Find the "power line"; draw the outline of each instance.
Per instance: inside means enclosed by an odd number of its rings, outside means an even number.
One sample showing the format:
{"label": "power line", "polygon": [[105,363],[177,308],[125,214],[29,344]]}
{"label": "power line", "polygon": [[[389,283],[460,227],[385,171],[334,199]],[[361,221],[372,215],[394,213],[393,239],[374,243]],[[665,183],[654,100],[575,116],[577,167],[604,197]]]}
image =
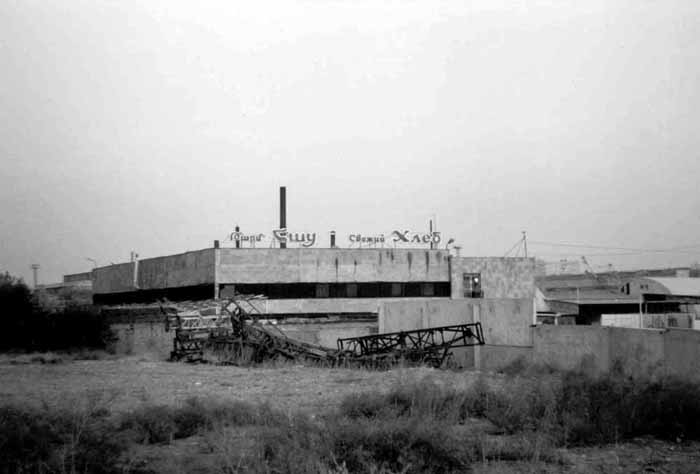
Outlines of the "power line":
{"label": "power line", "polygon": [[[695,252],[681,251],[655,252],[642,252],[598,253],[585,253],[586,257],[631,256],[642,255],[648,255],[654,253],[679,254],[686,255],[700,255],[700,250]],[[536,254],[536,256],[541,257],[580,257],[582,252],[572,252],[568,253],[558,253],[560,254],[540,253]]]}
{"label": "power line", "polygon": [[[537,241],[529,240],[528,242],[531,244],[554,247],[563,247],[589,249],[614,250],[626,251],[635,253],[613,254],[603,254],[606,255],[637,255],[645,253],[683,253],[694,254],[700,251],[700,244],[696,245],[688,246],[675,247],[664,249],[635,248],[623,247],[611,247],[596,245],[574,244],[555,242]],[[697,248],[699,250],[690,251]]]}

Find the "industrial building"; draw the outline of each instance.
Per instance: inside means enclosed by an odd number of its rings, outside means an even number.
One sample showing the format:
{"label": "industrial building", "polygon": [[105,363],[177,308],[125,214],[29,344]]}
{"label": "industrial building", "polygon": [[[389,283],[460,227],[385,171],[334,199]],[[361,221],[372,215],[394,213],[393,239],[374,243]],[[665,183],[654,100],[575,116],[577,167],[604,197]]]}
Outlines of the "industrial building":
{"label": "industrial building", "polygon": [[[530,327],[534,321],[534,260],[521,258],[458,257],[443,249],[379,248],[348,249],[332,248],[215,248],[153,258],[96,268],[93,272],[93,296],[96,304],[107,305],[154,302],[164,297],[170,301],[225,298],[235,293],[264,295],[261,307],[267,318],[296,323],[303,320],[307,330],[305,334],[295,333],[299,328],[289,327],[291,333],[312,342],[333,346],[337,337],[443,325],[482,321],[488,344],[519,347],[531,345]],[[313,337],[308,333],[309,323],[326,321],[345,327],[317,328]],[[370,322],[349,328],[346,323],[354,320]]]}
{"label": "industrial building", "polygon": [[[267,320],[276,321],[293,337],[334,348],[337,338],[465,323],[482,322],[487,343],[503,350],[491,350],[505,360],[520,348],[532,346],[531,326],[535,323],[535,260],[526,258],[482,257],[462,257],[448,247],[452,240],[440,249],[442,237],[430,222],[427,233],[400,229],[384,234],[353,233],[347,237],[345,249],[336,244],[336,232],[330,231],[329,247],[323,248],[316,232],[300,232],[286,225],[286,188],[280,189],[280,226],[269,233],[269,240],[260,232],[243,233],[237,226],[228,239],[234,247],[224,247],[216,240],[211,248],[142,260],[135,257],[129,262],[96,268],[91,272],[94,304],[113,307],[134,304],[150,304],[158,301],[219,300],[238,294],[261,295],[260,310]],[[462,364],[480,361],[480,353],[462,354]]]}

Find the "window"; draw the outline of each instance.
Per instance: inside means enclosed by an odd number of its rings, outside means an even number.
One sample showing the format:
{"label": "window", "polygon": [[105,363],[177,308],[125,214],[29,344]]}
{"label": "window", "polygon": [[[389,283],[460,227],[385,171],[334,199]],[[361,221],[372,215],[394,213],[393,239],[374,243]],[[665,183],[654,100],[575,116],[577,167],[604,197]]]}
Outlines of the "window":
{"label": "window", "polygon": [[[262,295],[270,299],[302,299],[325,298],[388,298],[411,297],[450,297],[450,282],[372,282],[350,283],[334,283],[316,282],[314,283],[271,283],[235,284],[235,292],[248,295]],[[233,295],[234,285],[222,285],[222,295]]]}
{"label": "window", "polygon": [[405,289],[404,296],[407,297],[418,297],[422,296],[421,293],[421,284],[419,283],[414,282],[410,282],[405,284],[404,289]]}
{"label": "window", "polygon": [[464,298],[482,298],[483,296],[481,276],[480,273],[463,273],[463,278]]}
{"label": "window", "polygon": [[317,284],[316,287],[316,298],[328,298],[330,293],[329,288],[329,284]]}

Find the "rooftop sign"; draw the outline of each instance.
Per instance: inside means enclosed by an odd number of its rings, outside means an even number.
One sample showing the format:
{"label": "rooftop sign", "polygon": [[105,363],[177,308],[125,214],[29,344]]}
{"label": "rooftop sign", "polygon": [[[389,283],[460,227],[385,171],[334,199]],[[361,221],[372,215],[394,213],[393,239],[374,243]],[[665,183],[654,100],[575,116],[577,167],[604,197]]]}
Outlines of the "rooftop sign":
{"label": "rooftop sign", "polygon": [[304,247],[310,247],[314,245],[316,241],[316,233],[291,233],[285,228],[273,230],[273,234],[275,239],[280,243],[300,243]]}
{"label": "rooftop sign", "polygon": [[349,240],[353,245],[355,243],[372,245],[383,244],[388,241],[398,244],[433,244],[438,245],[441,241],[441,232],[435,232],[424,233],[420,232],[413,232],[409,230],[395,230],[387,237],[383,234],[367,236],[358,233],[349,235]]}
{"label": "rooftop sign", "polygon": [[[416,232],[408,230],[395,230],[388,234],[368,234],[355,233],[349,234],[348,239],[350,245],[384,246],[385,244],[402,245],[438,245],[442,240],[441,232]],[[318,241],[316,232],[291,232],[286,228],[272,229],[272,241],[281,244],[297,244],[302,247],[307,248],[315,246]],[[231,241],[242,244],[249,243],[251,247],[265,239],[265,234],[259,233],[247,234],[239,231],[231,232],[229,237]]]}

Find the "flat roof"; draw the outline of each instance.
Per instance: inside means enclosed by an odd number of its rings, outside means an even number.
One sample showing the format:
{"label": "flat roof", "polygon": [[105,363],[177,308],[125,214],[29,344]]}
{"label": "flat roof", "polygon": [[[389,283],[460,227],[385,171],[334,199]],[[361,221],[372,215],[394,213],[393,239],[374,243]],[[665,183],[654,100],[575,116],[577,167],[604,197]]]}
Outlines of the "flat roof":
{"label": "flat roof", "polygon": [[578,299],[548,299],[547,301],[551,302],[555,302],[579,305],[600,305],[623,304],[639,304],[640,301],[639,298],[609,298],[605,299],[601,298],[582,298]]}

